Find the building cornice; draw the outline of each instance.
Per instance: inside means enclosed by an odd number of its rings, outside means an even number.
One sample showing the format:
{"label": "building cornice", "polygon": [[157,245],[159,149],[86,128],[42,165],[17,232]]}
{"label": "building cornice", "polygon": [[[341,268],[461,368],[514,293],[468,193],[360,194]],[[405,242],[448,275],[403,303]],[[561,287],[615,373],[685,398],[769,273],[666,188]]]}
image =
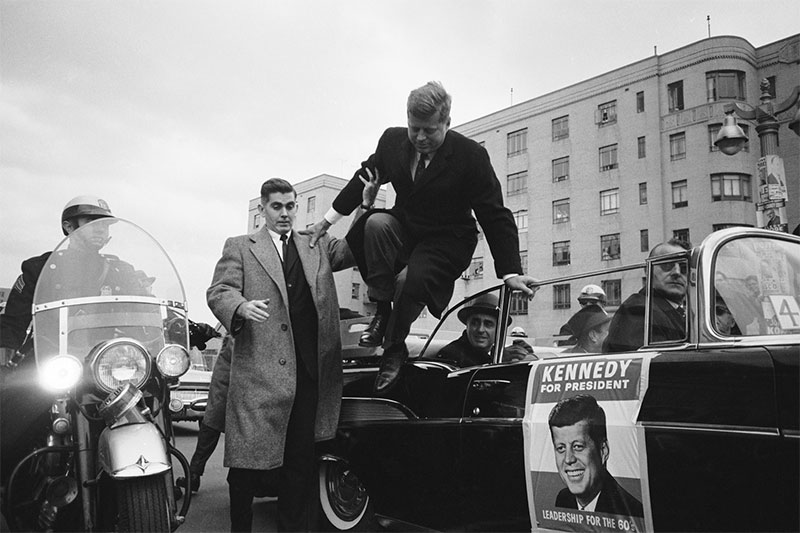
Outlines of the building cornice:
{"label": "building cornice", "polygon": [[499,129],[515,129],[522,122],[537,116],[556,112],[560,109],[656,78],[661,78],[706,62],[721,61],[742,61],[754,69],[764,68],[766,58],[758,54],[770,50],[765,55],[769,57],[768,64],[779,62],[792,62],[800,60],[800,34],[756,49],[745,39],[735,36],[719,36],[695,42],[662,55],[656,55],[544,95],[457,126],[453,129],[465,135],[473,137]]}

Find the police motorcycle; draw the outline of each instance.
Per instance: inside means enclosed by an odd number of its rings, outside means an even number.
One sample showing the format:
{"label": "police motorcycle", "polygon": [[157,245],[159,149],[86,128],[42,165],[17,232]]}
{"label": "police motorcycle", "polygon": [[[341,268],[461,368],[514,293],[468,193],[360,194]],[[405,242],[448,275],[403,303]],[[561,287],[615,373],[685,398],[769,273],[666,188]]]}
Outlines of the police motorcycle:
{"label": "police motorcycle", "polygon": [[189,490],[178,510],[173,477],[173,457],[188,477],[188,461],[174,446],[170,410],[170,391],[189,367],[190,325],[183,286],[176,270],[163,248],[146,232],[132,223],[118,218],[102,218],[83,225],[64,239],[49,257],[36,286],[33,305],[32,336],[37,382],[29,384],[50,397],[49,417],[40,442],[15,465],[4,488],[3,515],[12,530],[39,531],[174,531],[185,519],[191,496]]}

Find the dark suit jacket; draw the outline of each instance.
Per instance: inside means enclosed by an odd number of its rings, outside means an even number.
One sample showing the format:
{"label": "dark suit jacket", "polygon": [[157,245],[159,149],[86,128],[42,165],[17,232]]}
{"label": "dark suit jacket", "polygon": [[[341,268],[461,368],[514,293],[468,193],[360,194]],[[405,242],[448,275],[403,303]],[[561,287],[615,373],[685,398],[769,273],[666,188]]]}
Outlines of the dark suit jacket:
{"label": "dark suit jacket", "polygon": [[[642,504],[622,487],[619,484],[610,473],[606,472],[603,484],[594,512],[598,512],[638,517],[644,517]],[[566,488],[561,490],[557,496],[555,506],[570,509],[579,509],[574,495]]]}
{"label": "dark suit jacket", "polygon": [[[396,192],[396,204],[388,211],[399,219],[408,233],[404,256],[408,260],[409,270],[405,290],[425,304],[437,318],[450,301],[455,280],[469,266],[477,241],[477,230],[473,211],[485,234],[493,256],[498,277],[511,273],[522,273],[520,261],[518,231],[511,212],[503,204],[502,190],[485,149],[475,142],[453,131],[448,131],[445,140],[420,179],[412,181],[411,170],[414,149],[407,136],[407,127],[387,129],[379,140],[375,153],[368,158],[332,203],[337,212],[348,215],[361,203],[363,186],[359,176],[366,176],[364,168],[378,169],[382,181],[390,182]],[[361,251],[363,247],[363,226],[366,216],[355,223],[347,239],[365,277],[366,269]],[[422,268],[425,272],[420,276],[411,270]]]}
{"label": "dark suit jacket", "polygon": [[[644,343],[645,305],[646,301],[645,288],[632,295],[622,304],[616,312],[609,326],[609,333],[604,344],[604,352],[613,352],[634,351],[641,347]],[[685,334],[685,320],[669,301],[658,294],[654,294],[653,301],[652,330],[651,341],[656,342],[681,339]]]}

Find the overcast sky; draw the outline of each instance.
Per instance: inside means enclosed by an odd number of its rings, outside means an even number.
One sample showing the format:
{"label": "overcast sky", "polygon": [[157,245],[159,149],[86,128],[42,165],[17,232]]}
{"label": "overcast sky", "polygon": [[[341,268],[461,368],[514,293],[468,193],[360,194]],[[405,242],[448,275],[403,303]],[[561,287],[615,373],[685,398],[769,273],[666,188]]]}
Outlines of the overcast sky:
{"label": "overcast sky", "polygon": [[325,173],[349,178],[358,163],[370,154],[385,127],[404,124],[407,92],[431,79],[440,80],[453,96],[453,126],[651,56],[656,45],[661,54],[708,37],[706,16],[711,15],[711,35],[738,35],[757,47],[800,32],[800,4],[797,0],[659,1],[574,0],[522,1],[506,0],[220,1],[184,0],[0,1],[0,287],[11,287],[24,259],[54,248],[61,238],[59,214],[66,201],[79,194],[95,194],[107,200],[116,215],[137,223],[159,240],[176,263],[187,290],[191,318],[216,323],[205,303],[205,292],[226,237],[246,232],[248,200],[258,195],[260,184],[269,177],[283,177],[294,183]]}

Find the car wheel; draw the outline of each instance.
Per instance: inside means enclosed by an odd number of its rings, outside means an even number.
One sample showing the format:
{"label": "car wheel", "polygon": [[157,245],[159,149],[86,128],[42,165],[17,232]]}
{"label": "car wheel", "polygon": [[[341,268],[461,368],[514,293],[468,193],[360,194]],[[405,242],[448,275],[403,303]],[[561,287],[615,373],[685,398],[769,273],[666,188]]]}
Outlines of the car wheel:
{"label": "car wheel", "polygon": [[350,468],[346,462],[339,459],[327,459],[321,461],[319,467],[319,495],[324,518],[330,528],[335,531],[347,531],[357,528],[371,531],[375,530],[374,519],[370,503],[370,496],[358,477]]}

